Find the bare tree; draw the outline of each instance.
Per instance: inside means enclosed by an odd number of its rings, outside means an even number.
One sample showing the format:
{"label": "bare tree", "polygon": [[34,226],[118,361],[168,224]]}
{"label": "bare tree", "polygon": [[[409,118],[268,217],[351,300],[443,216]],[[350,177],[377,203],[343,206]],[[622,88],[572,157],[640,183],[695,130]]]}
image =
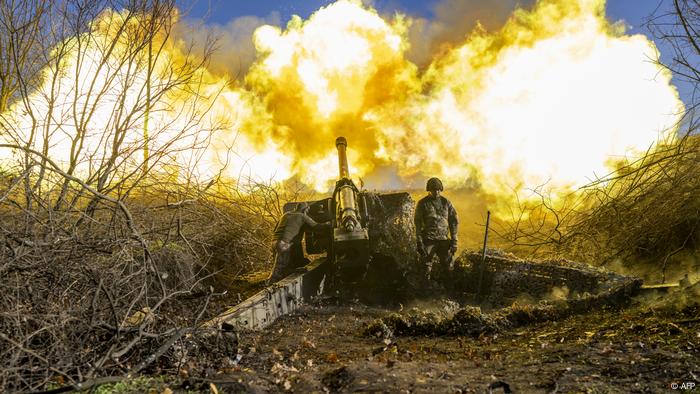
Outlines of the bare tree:
{"label": "bare tree", "polygon": [[700,3],[695,0],[673,0],[669,2],[660,2],[654,14],[648,17],[647,27],[658,41],[671,50],[670,60],[666,61],[655,59],[659,65],[668,69],[672,72],[675,80],[679,81],[681,86],[689,86],[690,88],[687,112],[693,114],[700,101],[698,95],[700,91]]}
{"label": "bare tree", "polygon": [[[212,49],[206,45],[196,53],[193,46],[173,41],[170,35],[177,18],[174,0],[143,0],[115,1],[69,0],[57,2],[17,0],[0,5],[1,77],[0,140],[2,171],[0,175],[0,273],[5,279],[0,284],[0,389],[36,391],[53,384],[75,387],[82,382],[101,382],[113,375],[136,374],[162,355],[167,348],[200,325],[210,294],[201,283],[213,273],[207,266],[215,255],[210,240],[230,225],[253,216],[228,212],[229,207],[214,198],[216,180],[196,178],[199,162],[204,158],[212,138],[227,122],[207,116],[225,84],[210,82],[204,69]],[[174,300],[195,290],[208,294],[203,304],[184,315]]]}
{"label": "bare tree", "polygon": [[3,40],[0,44],[0,113],[7,111],[9,103],[27,93],[34,85],[37,80],[37,74],[45,64],[45,59],[42,59],[43,52],[50,16],[52,3],[44,0],[19,0],[15,1],[5,1],[0,4],[0,36]]}

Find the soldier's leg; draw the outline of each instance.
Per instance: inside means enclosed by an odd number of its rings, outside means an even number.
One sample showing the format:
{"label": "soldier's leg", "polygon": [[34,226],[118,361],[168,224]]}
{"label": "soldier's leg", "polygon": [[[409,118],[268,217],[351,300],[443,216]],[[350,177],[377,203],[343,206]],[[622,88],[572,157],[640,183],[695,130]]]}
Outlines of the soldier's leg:
{"label": "soldier's leg", "polygon": [[431,277],[433,265],[433,261],[437,251],[437,245],[436,241],[428,240],[424,241],[424,245],[425,253],[423,262],[425,271],[425,275],[427,279],[430,279]]}
{"label": "soldier's leg", "polygon": [[290,250],[289,245],[281,241],[275,244],[273,251],[273,257],[274,265],[270,275],[267,281],[268,285],[273,283],[283,278],[289,274],[290,268]]}
{"label": "soldier's leg", "polygon": [[308,264],[308,260],[305,258],[301,242],[292,242],[291,246],[289,250],[289,271],[292,272],[298,268],[303,267]]}
{"label": "soldier's leg", "polygon": [[439,274],[440,279],[446,283],[450,277],[449,273],[450,269],[450,263],[451,257],[449,252],[450,244],[450,240],[442,240],[437,242],[435,249],[439,262],[438,269],[436,270]]}

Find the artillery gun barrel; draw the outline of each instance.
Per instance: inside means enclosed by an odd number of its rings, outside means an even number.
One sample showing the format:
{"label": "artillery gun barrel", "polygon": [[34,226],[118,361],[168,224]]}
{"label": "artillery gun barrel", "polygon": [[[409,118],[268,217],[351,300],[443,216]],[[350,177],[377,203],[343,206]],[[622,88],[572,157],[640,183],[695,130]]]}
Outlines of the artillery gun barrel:
{"label": "artillery gun barrel", "polygon": [[346,151],[347,147],[347,141],[343,136],[336,138],[336,147],[338,152],[339,166],[339,178],[341,179],[345,178],[349,179],[349,171]]}
{"label": "artillery gun barrel", "polygon": [[343,137],[336,138],[336,147],[338,152],[339,166],[339,186],[337,192],[338,224],[348,232],[353,232],[361,227],[357,202],[356,197],[357,190],[350,179],[349,170],[346,151],[347,147],[347,140]]}

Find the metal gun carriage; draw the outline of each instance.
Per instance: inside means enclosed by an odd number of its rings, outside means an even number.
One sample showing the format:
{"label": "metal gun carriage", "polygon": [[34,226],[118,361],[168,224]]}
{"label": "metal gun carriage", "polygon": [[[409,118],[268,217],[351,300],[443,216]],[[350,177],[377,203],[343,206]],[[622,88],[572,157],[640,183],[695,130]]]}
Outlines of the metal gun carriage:
{"label": "metal gun carriage", "polygon": [[[331,232],[322,233],[308,229],[304,231],[304,251],[300,245],[295,245],[297,249],[291,256],[295,259],[304,259],[303,252],[309,255],[326,253],[330,264],[331,278],[346,285],[356,283],[363,279],[371,260],[370,245],[370,216],[367,207],[367,193],[359,190],[351,178],[347,158],[347,140],[343,137],[338,137],[335,142],[338,155],[339,175],[331,197],[314,201],[308,201],[309,207],[308,215],[313,219],[319,222],[331,221]],[[294,210],[299,202],[294,202],[284,205],[285,212]],[[297,265],[303,265],[296,261]]]}

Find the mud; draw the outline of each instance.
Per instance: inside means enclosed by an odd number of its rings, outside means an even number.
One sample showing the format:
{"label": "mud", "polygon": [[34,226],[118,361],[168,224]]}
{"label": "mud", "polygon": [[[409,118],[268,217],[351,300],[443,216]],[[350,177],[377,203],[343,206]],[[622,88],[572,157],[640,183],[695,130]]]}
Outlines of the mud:
{"label": "mud", "polygon": [[482,393],[488,391],[497,382],[504,382],[514,393],[589,392],[665,392],[672,382],[695,381],[700,373],[700,323],[691,320],[700,314],[700,306],[688,307],[676,312],[650,309],[644,304],[634,304],[628,309],[606,307],[588,314],[571,316],[562,320],[532,324],[518,329],[508,328],[497,333],[482,333],[478,335],[418,335],[405,337],[363,336],[368,325],[389,311],[360,305],[337,305],[315,304],[306,306],[300,313],[282,318],[266,332],[241,334],[241,359],[238,365],[222,370],[210,378],[222,382],[219,386],[225,392],[228,384],[240,388],[229,392],[467,392]]}

